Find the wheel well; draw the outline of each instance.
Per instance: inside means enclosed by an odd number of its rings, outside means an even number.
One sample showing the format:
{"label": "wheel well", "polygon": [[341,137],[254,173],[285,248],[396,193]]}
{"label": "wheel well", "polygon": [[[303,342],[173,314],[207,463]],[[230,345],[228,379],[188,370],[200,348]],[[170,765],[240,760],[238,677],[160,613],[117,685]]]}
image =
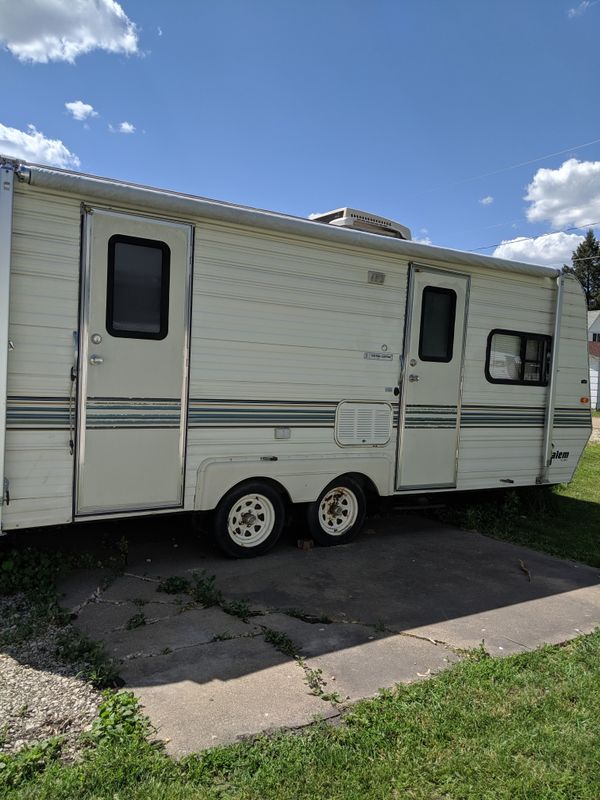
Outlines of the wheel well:
{"label": "wheel well", "polygon": [[251,478],[247,478],[230,487],[223,496],[224,497],[229,494],[229,493],[246,484],[257,482],[265,483],[278,492],[286,504],[291,506],[291,499],[288,492],[284,486],[273,478],[261,476],[254,476]]}
{"label": "wheel well", "polygon": [[377,501],[380,496],[379,492],[374,482],[366,475],[362,473],[347,473],[341,477],[348,477],[354,480],[360,484],[366,496],[368,506]]}

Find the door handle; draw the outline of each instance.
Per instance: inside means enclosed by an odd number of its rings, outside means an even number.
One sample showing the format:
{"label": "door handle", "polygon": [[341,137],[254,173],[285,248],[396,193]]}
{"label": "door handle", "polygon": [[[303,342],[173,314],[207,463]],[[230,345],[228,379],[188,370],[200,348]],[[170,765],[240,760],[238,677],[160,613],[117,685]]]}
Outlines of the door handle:
{"label": "door handle", "polygon": [[94,354],[90,356],[89,361],[90,365],[91,365],[95,366],[100,365],[104,362],[104,358],[96,354]]}
{"label": "door handle", "polygon": [[419,375],[414,374],[410,374],[408,377],[409,382],[418,382],[419,380]]}

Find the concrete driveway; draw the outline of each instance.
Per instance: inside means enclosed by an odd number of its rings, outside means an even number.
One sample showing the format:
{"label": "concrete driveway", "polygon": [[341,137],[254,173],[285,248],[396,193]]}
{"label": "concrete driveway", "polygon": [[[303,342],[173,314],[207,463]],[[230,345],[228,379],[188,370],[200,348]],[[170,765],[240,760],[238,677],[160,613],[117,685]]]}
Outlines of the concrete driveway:
{"label": "concrete driveway", "polygon": [[[461,658],[461,651],[483,644],[492,655],[504,655],[564,641],[600,626],[600,570],[562,561],[524,548],[451,528],[417,516],[394,514],[367,521],[368,529],[356,542],[342,547],[299,550],[284,541],[268,556],[247,561],[230,561],[178,533],[172,520],[152,523],[156,532],[163,524],[161,538],[133,543],[127,572],[101,591],[96,572],[84,572],[70,577],[64,584],[65,605],[78,613],[75,624],[92,637],[103,641],[111,654],[122,661],[121,676],[139,697],[169,752],[178,756],[276,728],[294,728],[339,715],[345,704],[376,694],[379,689],[432,676]],[[169,576],[214,575],[221,603],[205,609],[185,594],[175,595],[157,591],[160,581]],[[248,606],[255,615],[239,618]],[[146,623],[133,628],[141,613]]]}

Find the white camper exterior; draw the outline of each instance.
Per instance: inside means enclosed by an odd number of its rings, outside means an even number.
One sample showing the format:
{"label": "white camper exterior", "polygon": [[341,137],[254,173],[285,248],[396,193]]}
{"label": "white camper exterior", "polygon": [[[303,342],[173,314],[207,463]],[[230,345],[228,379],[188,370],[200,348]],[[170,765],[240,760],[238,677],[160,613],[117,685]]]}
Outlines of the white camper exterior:
{"label": "white camper exterior", "polygon": [[366,490],[383,496],[565,482],[571,479],[591,430],[585,302],[575,279],[545,268],[419,244],[396,235],[384,235],[227,204],[3,159],[0,223],[0,466],[3,458],[1,530],[141,514],[215,509],[221,545],[233,555],[258,554],[271,546],[281,528],[286,503],[307,503],[312,534],[325,544],[344,541],[361,527]]}

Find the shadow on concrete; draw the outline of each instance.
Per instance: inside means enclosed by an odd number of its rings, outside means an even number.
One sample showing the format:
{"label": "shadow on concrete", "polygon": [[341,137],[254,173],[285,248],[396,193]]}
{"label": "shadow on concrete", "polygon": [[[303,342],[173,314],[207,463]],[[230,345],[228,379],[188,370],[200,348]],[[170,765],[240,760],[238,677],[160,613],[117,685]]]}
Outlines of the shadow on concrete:
{"label": "shadow on concrete", "polygon": [[[301,550],[293,545],[304,529],[297,526],[264,558],[230,561],[194,535],[184,515],[90,524],[69,529],[60,547],[90,550],[105,536],[101,549],[108,550],[124,535],[130,544],[125,574],[115,578],[106,589],[95,594],[99,576],[85,571],[67,580],[65,604],[80,611],[74,623],[89,635],[103,641],[111,655],[122,660],[122,676],[141,696],[152,719],[174,743],[171,751],[179,754],[278,726],[294,727],[337,712],[337,701],[374,695],[379,688],[428,676],[460,658],[460,650],[484,644],[492,654],[522,652],[546,642],[561,642],[600,625],[600,570],[447,526],[417,515],[387,511],[367,519],[364,532],[355,542],[341,547]],[[212,576],[225,601],[222,608],[187,608],[189,598],[157,592],[160,579],[171,576],[189,577],[199,572]],[[242,620],[223,609],[233,601],[245,601],[257,615]],[[148,624],[128,631],[126,622],[141,610]],[[320,684],[310,690],[309,672],[319,673]]]}

